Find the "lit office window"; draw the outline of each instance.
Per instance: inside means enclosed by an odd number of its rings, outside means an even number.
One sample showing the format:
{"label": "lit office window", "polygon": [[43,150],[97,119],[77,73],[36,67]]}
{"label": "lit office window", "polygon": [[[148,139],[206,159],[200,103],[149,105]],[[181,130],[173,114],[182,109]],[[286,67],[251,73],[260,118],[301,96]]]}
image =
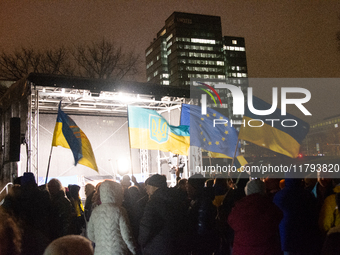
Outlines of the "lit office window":
{"label": "lit office window", "polygon": [[154,77],[158,74],[158,70],[157,69],[154,73]]}
{"label": "lit office window", "polygon": [[169,81],[168,80],[164,80],[166,81],[163,81],[163,85],[169,85]]}
{"label": "lit office window", "polygon": [[225,75],[218,75],[218,79],[225,79]]}
{"label": "lit office window", "polygon": [[205,46],[190,45],[186,45],[185,44],[184,49],[195,50],[200,50],[209,51],[213,51],[213,47]]}
{"label": "lit office window", "polygon": [[218,58],[221,56],[216,54],[203,53],[189,52],[189,57],[193,57],[208,58]]}
{"label": "lit office window", "polygon": [[166,39],[166,41],[169,41],[173,36],[173,34],[170,34]]}
{"label": "lit office window", "polygon": [[168,48],[172,45],[172,41],[171,41],[167,44],[167,48]]}
{"label": "lit office window", "polygon": [[195,43],[210,44],[216,44],[216,41],[215,40],[203,39],[195,38],[191,38],[191,42]]}
{"label": "lit office window", "polygon": [[162,36],[166,33],[166,29],[165,29],[161,32],[160,36]]}
{"label": "lit office window", "polygon": [[237,45],[237,40],[232,40],[232,44]]}
{"label": "lit office window", "polygon": [[152,66],[154,62],[153,63],[153,59],[148,65],[147,63],[147,69]]}
{"label": "lit office window", "polygon": [[242,77],[247,77],[247,73],[242,73]]}
{"label": "lit office window", "polygon": [[240,52],[241,51],[245,51],[245,48],[243,47],[239,47]]}
{"label": "lit office window", "polygon": [[216,64],[220,66],[224,66],[224,62],[222,61],[216,61]]}
{"label": "lit office window", "polygon": [[153,50],[153,48],[151,48],[147,51],[146,56],[148,56]]}

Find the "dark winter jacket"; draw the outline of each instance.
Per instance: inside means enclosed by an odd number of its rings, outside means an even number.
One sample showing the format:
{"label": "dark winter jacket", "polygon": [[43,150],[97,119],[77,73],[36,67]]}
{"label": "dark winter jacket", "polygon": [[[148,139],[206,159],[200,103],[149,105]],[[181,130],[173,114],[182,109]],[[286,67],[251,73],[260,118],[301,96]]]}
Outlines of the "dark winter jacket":
{"label": "dark winter jacket", "polygon": [[215,220],[217,215],[217,211],[216,207],[212,203],[213,198],[211,197],[209,192],[203,191],[195,199],[191,201],[188,218],[189,222],[189,230],[191,250],[196,254],[211,254],[215,248],[217,244],[217,232]]}
{"label": "dark winter jacket", "polygon": [[280,224],[280,234],[282,251],[297,252],[306,252],[315,250],[316,239],[318,236],[318,227],[317,225],[318,221],[316,203],[315,197],[309,192],[303,189],[300,179],[285,179],[285,186],[282,190],[277,192],[273,201],[283,212],[284,216]]}
{"label": "dark winter jacket", "polygon": [[53,207],[52,215],[53,219],[52,220],[52,227],[53,239],[55,239],[66,235],[73,234],[74,234],[73,228],[72,225],[72,221],[75,217],[75,213],[72,205],[68,198],[65,195],[63,191],[59,191],[56,195],[52,197],[52,209]]}
{"label": "dark winter jacket", "polygon": [[138,240],[144,255],[156,255],[160,254],[165,255],[178,254],[178,250],[177,239],[185,229],[183,217],[185,217],[185,210],[177,199],[176,195],[173,190],[166,188],[159,188],[153,194],[146,205],[143,216],[140,223],[139,236]]}
{"label": "dark winter jacket", "polygon": [[279,208],[271,201],[269,197],[256,193],[245,197],[238,201],[230,214],[228,220],[229,224],[234,231],[234,237],[233,254],[246,255],[250,255],[254,254],[259,255],[270,255],[281,254],[279,231],[279,224],[283,216],[283,215]]}

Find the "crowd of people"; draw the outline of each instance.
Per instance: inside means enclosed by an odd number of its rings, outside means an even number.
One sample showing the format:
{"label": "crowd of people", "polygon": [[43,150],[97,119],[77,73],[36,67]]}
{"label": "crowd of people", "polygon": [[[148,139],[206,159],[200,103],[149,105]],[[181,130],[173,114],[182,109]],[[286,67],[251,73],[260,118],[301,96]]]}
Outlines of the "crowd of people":
{"label": "crowd of people", "polygon": [[0,254],[17,255],[93,254],[97,255],[114,254],[161,255],[220,255],[224,254],[245,255],[315,255],[320,254],[325,255],[340,254],[340,180],[322,177],[299,179],[294,178],[278,179],[269,176],[265,178],[251,178],[245,173],[240,173],[233,179],[217,176],[206,178],[200,174],[195,174],[187,179],[180,178],[177,170],[177,186],[168,188],[166,176],[157,174],[152,175],[143,183],[138,183],[135,177],[124,176],[120,183],[110,180],[103,181],[94,186],[88,182],[85,187],[86,202],[82,202],[79,195],[80,187],[76,185],[63,186],[58,179],[51,179],[46,185],[38,186],[32,173],[27,173],[16,179],[0,209]]}

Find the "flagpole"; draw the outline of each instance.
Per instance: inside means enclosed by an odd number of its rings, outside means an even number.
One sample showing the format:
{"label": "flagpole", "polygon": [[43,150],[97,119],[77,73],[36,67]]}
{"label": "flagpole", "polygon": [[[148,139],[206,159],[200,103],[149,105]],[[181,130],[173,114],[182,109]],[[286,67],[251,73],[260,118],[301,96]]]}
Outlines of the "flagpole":
{"label": "flagpole", "polygon": [[51,148],[49,158],[47,170],[45,182],[45,186],[47,183],[49,172],[51,158],[53,147],[51,144]]}
{"label": "flagpole", "polygon": [[127,132],[128,130],[129,144],[129,148],[130,146],[129,150],[130,158],[131,174],[133,177],[133,167],[132,154],[131,149],[132,151],[131,145],[131,141],[129,129],[129,117],[128,104],[127,107],[127,113],[128,127]]}
{"label": "flagpole", "polygon": [[[238,138],[236,145],[236,146],[232,160],[231,168],[232,167],[234,166],[234,163],[237,151],[238,147],[238,146],[240,139]],[[230,171],[229,173],[229,178],[230,176]]]}

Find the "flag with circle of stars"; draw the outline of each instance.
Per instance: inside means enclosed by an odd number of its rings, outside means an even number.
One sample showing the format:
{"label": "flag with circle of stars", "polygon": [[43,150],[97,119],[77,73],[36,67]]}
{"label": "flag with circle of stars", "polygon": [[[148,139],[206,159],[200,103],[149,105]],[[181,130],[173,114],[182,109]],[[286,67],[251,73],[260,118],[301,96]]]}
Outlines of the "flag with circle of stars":
{"label": "flag with circle of stars", "polygon": [[[210,108],[207,108],[207,115],[201,115],[201,106],[194,105],[182,104],[181,117],[181,125],[190,125],[190,146],[196,146],[208,151],[225,154],[230,157],[233,157],[236,149],[238,137],[238,133],[236,129],[230,125],[229,119],[218,112]],[[236,156],[239,154],[237,149]]]}

